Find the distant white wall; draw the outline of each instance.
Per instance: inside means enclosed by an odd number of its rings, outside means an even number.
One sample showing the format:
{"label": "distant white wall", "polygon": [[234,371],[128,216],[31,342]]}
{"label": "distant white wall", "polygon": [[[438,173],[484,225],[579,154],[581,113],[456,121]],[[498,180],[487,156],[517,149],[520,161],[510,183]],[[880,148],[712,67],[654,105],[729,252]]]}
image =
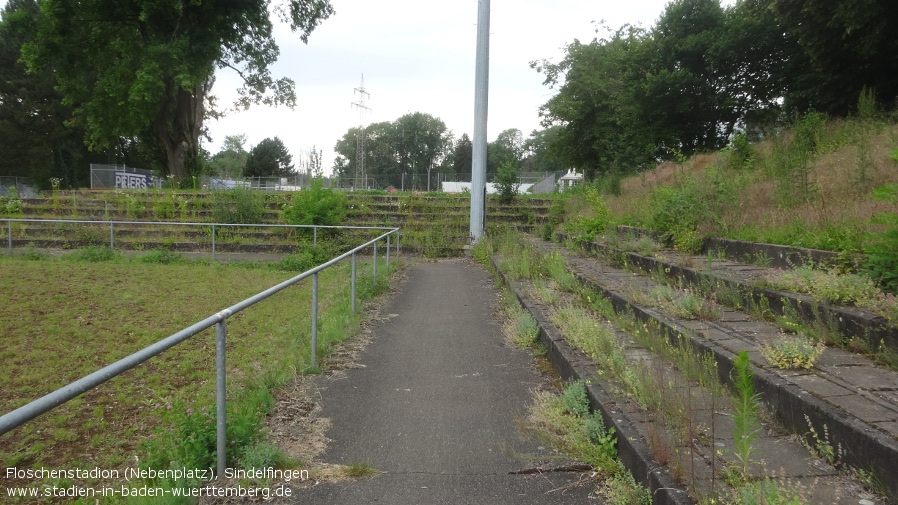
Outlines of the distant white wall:
{"label": "distant white wall", "polygon": [[[441,190],[445,193],[461,193],[466,191],[470,192],[472,182],[442,182]],[[494,183],[486,183],[486,188],[487,194],[498,194],[498,189]],[[518,189],[518,193],[521,194],[527,193],[529,189],[534,185],[532,184],[521,184]]]}

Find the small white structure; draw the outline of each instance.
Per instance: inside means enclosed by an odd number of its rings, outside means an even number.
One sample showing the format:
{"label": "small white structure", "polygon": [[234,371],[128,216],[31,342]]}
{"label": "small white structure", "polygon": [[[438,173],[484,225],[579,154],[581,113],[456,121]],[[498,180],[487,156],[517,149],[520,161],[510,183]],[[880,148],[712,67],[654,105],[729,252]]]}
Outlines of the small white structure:
{"label": "small white structure", "polygon": [[558,189],[560,193],[578,184],[582,183],[584,178],[582,174],[577,173],[574,169],[570,169],[565,175],[558,179]]}

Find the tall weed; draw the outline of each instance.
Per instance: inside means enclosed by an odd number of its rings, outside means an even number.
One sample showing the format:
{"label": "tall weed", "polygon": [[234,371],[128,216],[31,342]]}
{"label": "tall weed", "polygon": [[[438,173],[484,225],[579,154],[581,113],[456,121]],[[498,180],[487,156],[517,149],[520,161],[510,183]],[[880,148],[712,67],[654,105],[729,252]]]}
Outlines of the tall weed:
{"label": "tall weed", "polygon": [[237,224],[259,224],[263,222],[264,212],[264,196],[259,192],[242,188],[217,191],[212,192],[212,210],[213,220],[218,223]]}
{"label": "tall weed", "polygon": [[[884,213],[874,217],[874,222],[885,227],[884,232],[871,234],[868,244],[865,248],[866,260],[864,267],[865,271],[880,285],[883,290],[898,295],[898,213]],[[898,183],[881,187],[874,191],[874,198],[885,201],[898,202]]]}

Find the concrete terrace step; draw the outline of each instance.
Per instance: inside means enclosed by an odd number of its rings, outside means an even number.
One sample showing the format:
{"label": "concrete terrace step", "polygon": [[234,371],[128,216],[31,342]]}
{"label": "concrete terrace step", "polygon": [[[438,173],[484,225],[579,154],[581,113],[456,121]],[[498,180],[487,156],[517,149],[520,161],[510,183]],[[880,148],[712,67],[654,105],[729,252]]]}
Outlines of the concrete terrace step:
{"label": "concrete terrace step", "polygon": [[[674,279],[680,279],[695,285],[700,285],[710,279],[722,286],[729,287],[741,293],[745,307],[760,304],[777,315],[797,314],[810,323],[821,321],[835,326],[846,342],[854,338],[864,340],[870,349],[876,349],[883,344],[894,352],[898,352],[898,329],[882,316],[864,308],[820,302],[808,295],[783,291],[759,286],[759,280],[776,267],[750,264],[730,259],[720,259],[710,255],[691,255],[668,250],[661,251],[651,256],[620,249],[606,242],[580,242],[581,247],[595,253],[616,258],[651,274],[662,274]],[[761,244],[763,251],[767,246],[776,247],[784,265],[797,264],[788,259],[804,257],[804,250]],[[738,250],[750,250],[747,243]]]}
{"label": "concrete terrace step", "polygon": [[712,354],[717,364],[720,381],[730,384],[734,355],[742,350],[748,351],[752,361],[757,391],[762,395],[762,400],[788,430],[805,437],[811,445],[809,422],[819,435],[826,432],[832,447],[842,449],[841,461],[851,467],[867,472],[880,482],[892,499],[898,498],[898,480],[895,473],[898,466],[898,372],[878,365],[864,356],[835,348],[827,348],[813,369],[806,371],[782,370],[768,365],[758,351],[759,344],[772,341],[780,332],[777,328],[766,322],[754,320],[746,314],[732,309],[721,309],[721,318],[716,321],[696,321],[677,318],[655,307],[646,306],[636,301],[655,284],[650,278],[615,267],[598,258],[583,258],[552,244],[533,239],[540,249],[557,251],[562,255],[579,281],[610,299],[617,313],[628,312],[641,321],[660,325],[668,331],[671,339],[686,338],[698,352]]}

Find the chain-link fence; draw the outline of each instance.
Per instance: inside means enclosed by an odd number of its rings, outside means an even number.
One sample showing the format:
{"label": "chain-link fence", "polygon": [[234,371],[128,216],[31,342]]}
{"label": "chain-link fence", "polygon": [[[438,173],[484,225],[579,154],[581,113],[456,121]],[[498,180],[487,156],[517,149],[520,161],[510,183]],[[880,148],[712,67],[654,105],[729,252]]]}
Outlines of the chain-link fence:
{"label": "chain-link fence", "polygon": [[161,188],[163,183],[163,178],[158,176],[157,172],[118,165],[91,164],[90,176],[91,184],[91,189],[140,189]]}
{"label": "chain-link fence", "polygon": [[[445,172],[438,170],[433,170],[430,174],[424,173],[406,173],[378,174],[377,178],[369,177],[360,178],[338,177],[334,186],[344,189],[376,189],[406,191],[433,191],[458,192],[466,183],[470,188],[471,173],[463,173]],[[550,193],[554,191],[557,179],[564,172],[520,172],[518,180],[522,188],[533,188],[533,193]],[[494,182],[497,173],[486,173],[486,179],[488,183]]]}
{"label": "chain-link fence", "polygon": [[0,176],[0,197],[7,196],[10,192],[10,188],[15,188],[20,198],[33,198],[37,196],[38,192],[37,188],[28,178],[7,176]]}
{"label": "chain-link fence", "polygon": [[300,191],[303,187],[307,187],[311,181],[311,176],[307,174],[294,174],[286,177],[273,176],[271,177],[255,177],[231,178],[212,176],[202,176],[201,181],[202,187],[197,189],[205,189],[216,190],[241,188],[246,189],[274,191]]}

